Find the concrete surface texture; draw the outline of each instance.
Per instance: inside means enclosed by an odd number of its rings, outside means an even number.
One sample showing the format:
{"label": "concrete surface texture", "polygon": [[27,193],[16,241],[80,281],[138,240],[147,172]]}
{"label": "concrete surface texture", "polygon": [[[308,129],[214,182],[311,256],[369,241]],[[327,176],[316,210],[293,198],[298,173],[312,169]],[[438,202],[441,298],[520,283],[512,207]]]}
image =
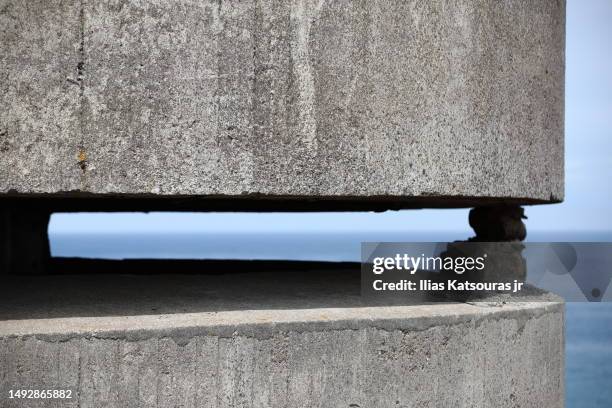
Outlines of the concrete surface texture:
{"label": "concrete surface texture", "polygon": [[514,198],[523,203],[557,201],[563,199],[564,0],[405,1],[325,0],[176,1],[0,0],[0,193],[63,193],[67,192],[169,195],[219,195],[431,197],[432,201],[452,197]]}
{"label": "concrete surface texture", "polygon": [[[104,275],[15,278],[3,281],[0,326],[0,354],[2,406],[123,407],[487,407],[562,407],[564,391],[563,372],[563,304],[549,294],[520,303],[421,303],[408,299],[405,303],[375,304],[359,296],[359,273],[328,270],[248,274],[115,276]],[[73,399],[61,401],[41,400],[21,401],[5,399],[9,388],[73,389]]]}

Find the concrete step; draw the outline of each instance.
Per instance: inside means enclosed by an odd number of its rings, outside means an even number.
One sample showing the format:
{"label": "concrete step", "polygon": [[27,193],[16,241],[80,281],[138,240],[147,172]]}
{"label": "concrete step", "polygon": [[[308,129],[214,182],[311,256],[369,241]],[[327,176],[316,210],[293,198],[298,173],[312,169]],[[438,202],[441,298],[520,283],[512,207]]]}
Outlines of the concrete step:
{"label": "concrete step", "polygon": [[[490,406],[563,407],[564,308],[561,302],[546,296],[524,303],[425,303],[409,299],[382,305],[361,298],[359,290],[359,271],[349,267],[330,269],[191,274],[114,275],[110,274],[15,277],[4,280],[0,288],[0,353],[2,406],[137,407],[329,407]],[[7,398],[9,389],[50,389],[72,389],[72,400],[20,400]]]}

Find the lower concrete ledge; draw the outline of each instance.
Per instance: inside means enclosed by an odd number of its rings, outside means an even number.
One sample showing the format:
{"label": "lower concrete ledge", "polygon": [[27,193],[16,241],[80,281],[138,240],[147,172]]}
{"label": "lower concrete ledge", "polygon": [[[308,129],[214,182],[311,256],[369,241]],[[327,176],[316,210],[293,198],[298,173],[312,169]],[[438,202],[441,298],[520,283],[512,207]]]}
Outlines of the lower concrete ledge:
{"label": "lower concrete ledge", "polygon": [[[564,402],[564,307],[560,302],[544,298],[539,301],[506,304],[410,303],[383,306],[367,303],[359,297],[356,273],[345,271],[302,272],[296,273],[212,275],[90,276],[68,276],[17,278],[3,283],[0,293],[3,302],[0,317],[1,407],[45,406],[74,407],[495,407],[562,407]],[[8,400],[9,389],[71,389],[72,400]]]}

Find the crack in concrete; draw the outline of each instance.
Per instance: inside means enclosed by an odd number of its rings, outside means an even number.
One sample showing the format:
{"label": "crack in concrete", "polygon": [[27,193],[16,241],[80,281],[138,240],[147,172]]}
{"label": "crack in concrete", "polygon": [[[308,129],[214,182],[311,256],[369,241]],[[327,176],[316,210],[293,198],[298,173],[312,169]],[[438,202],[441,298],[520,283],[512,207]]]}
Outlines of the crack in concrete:
{"label": "crack in concrete", "polygon": [[82,172],[81,177],[81,189],[86,191],[87,187],[86,175],[87,171],[87,155],[85,147],[85,86],[84,82],[85,72],[85,60],[86,56],[85,51],[85,0],[80,0],[79,3],[80,8],[79,12],[80,34],[80,42],[78,51],[79,55],[79,60],[77,64],[77,82],[79,86],[79,128],[80,138],[78,146],[78,150],[77,163]]}

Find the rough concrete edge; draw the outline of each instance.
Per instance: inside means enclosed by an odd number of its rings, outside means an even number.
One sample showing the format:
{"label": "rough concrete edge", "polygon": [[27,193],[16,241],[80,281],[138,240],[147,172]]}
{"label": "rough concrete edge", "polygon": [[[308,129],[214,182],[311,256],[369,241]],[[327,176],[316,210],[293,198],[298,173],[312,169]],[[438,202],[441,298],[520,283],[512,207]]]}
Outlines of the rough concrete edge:
{"label": "rough concrete edge", "polygon": [[119,199],[142,198],[179,198],[184,199],[188,198],[207,199],[242,199],[247,198],[255,200],[309,199],[314,200],[327,199],[331,200],[346,199],[368,199],[375,200],[398,199],[463,199],[468,200],[472,199],[511,200],[524,200],[530,203],[539,203],[562,202],[563,197],[558,197],[551,193],[545,198],[511,195],[500,196],[481,194],[470,195],[460,194],[446,194],[434,191],[425,191],[410,195],[388,194],[330,194],[326,195],[298,194],[280,194],[256,192],[245,192],[241,194],[178,194],[169,192],[153,193],[142,192],[134,193],[115,192],[99,193],[77,190],[48,192],[34,191],[18,191],[14,189],[0,190],[0,197],[25,198],[35,197],[40,198],[108,198]]}
{"label": "rough concrete edge", "polygon": [[387,195],[282,195],[255,193],[247,193],[239,195],[224,195],[154,194],[142,193],[134,194],[106,193],[102,194],[82,192],[32,193],[17,192],[12,190],[7,192],[0,191],[0,205],[25,205],[38,208],[50,209],[56,212],[91,211],[222,211],[226,212],[239,211],[280,211],[284,212],[301,211],[377,211],[430,208],[466,208],[480,206],[505,204],[518,205],[535,205],[562,203],[563,198],[552,195],[545,197],[443,195],[435,193],[424,193],[409,196]]}
{"label": "rough concrete edge", "polygon": [[291,310],[251,310],[163,315],[126,316],[93,318],[67,318],[20,320],[0,322],[0,340],[15,338],[33,338],[50,342],[62,342],[77,338],[137,341],[152,338],[171,338],[181,345],[197,336],[215,336],[225,338],[239,336],[260,339],[266,339],[282,333],[323,332],[327,331],[373,329],[387,331],[416,332],[439,326],[451,326],[470,323],[477,327],[488,321],[510,319],[518,321],[520,332],[528,320],[554,313],[564,313],[564,301],[547,301],[543,302],[515,303],[496,307],[485,304],[431,304],[415,306],[384,307],[384,312],[377,307]]}

